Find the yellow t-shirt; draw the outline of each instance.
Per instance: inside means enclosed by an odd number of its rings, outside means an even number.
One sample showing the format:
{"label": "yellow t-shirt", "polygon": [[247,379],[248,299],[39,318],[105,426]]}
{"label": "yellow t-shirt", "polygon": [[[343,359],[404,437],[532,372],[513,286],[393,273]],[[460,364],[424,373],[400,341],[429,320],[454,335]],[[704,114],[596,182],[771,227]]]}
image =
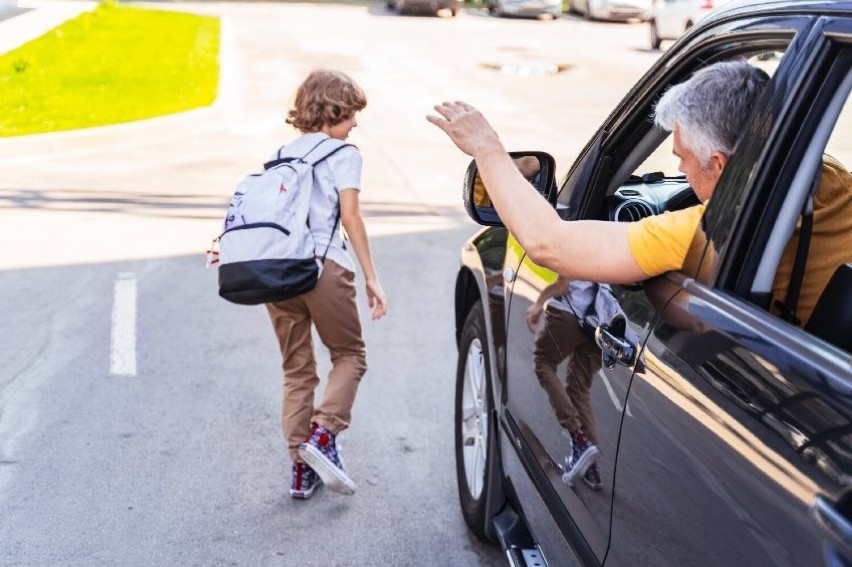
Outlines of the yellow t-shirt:
{"label": "yellow t-shirt", "polygon": [[703,237],[699,243],[695,238],[706,206],[702,204],[677,211],[668,212],[644,218],[628,226],[628,242],[632,255],[643,272],[650,278],[672,270],[681,270],[688,266],[696,265],[706,242]]}
{"label": "yellow t-shirt", "polygon": [[[826,155],[823,159],[822,177],[814,199],[813,227],[805,272],[796,311],[797,316],[803,326],[809,320],[816,303],[834,272],[842,264],[852,262],[852,175],[841,163]],[[706,235],[698,228],[706,206],[702,204],[681,210],[644,218],[628,227],[628,241],[631,252],[642,271],[650,278],[672,270],[681,270],[693,276],[706,247]],[[773,286],[773,300],[785,301],[795,259],[799,236],[799,224],[787,245],[779,264]],[[773,307],[772,312],[777,314],[777,310]]]}

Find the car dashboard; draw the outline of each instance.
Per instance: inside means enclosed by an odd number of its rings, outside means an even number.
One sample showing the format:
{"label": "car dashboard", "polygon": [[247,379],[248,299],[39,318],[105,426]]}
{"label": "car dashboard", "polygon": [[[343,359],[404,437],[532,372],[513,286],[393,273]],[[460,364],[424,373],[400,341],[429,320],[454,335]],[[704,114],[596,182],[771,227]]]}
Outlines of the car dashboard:
{"label": "car dashboard", "polygon": [[700,203],[694,192],[687,182],[684,176],[674,177],[666,177],[663,173],[656,172],[637,176],[632,176],[611,195],[607,199],[607,207],[610,221],[631,222],[667,211],[673,211],[683,209]]}

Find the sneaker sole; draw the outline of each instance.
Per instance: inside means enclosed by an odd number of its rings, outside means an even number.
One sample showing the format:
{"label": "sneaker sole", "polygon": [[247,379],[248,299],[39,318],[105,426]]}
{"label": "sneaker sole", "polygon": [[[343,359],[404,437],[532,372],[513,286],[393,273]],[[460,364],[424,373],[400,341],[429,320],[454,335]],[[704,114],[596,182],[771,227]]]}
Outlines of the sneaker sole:
{"label": "sneaker sole", "polygon": [[312,445],[304,444],[299,446],[298,451],[303,460],[318,474],[328,489],[334,492],[346,495],[353,495],[357,489],[356,483],[342,470],[331,461],[317,448]]}
{"label": "sneaker sole", "polygon": [[299,491],[291,489],[290,494],[291,498],[296,499],[304,500],[309,498],[314,494],[315,489],[311,489],[310,491]]}
{"label": "sneaker sole", "polygon": [[317,481],[311,489],[306,491],[304,490],[300,490],[290,489],[289,492],[291,498],[296,499],[302,499],[302,500],[310,498],[316,490],[322,483],[322,479],[317,479]]}
{"label": "sneaker sole", "polygon": [[596,491],[601,491],[602,489],[602,483],[595,483],[591,482],[587,479],[586,479],[584,475],[583,480],[584,482],[591,490]]}
{"label": "sneaker sole", "polygon": [[562,476],[563,482],[573,486],[573,482],[576,477],[585,475],[585,473],[589,466],[596,461],[600,451],[597,447],[593,447],[585,452],[579,460],[567,471]]}

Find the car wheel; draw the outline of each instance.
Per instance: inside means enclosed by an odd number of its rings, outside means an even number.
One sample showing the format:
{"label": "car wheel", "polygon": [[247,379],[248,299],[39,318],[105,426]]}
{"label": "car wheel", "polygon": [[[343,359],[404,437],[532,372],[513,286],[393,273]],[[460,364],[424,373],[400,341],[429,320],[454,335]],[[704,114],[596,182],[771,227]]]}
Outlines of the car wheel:
{"label": "car wheel", "polygon": [[490,541],[486,511],[488,499],[495,488],[490,481],[489,471],[495,456],[491,450],[493,403],[489,362],[490,356],[486,334],[482,302],[477,302],[467,316],[460,339],[455,398],[455,443],[457,482],[461,509],[465,522],[479,539]]}
{"label": "car wheel", "polygon": [[659,36],[655,20],[649,20],[649,34],[651,49],[656,50],[660,48],[661,44],[661,39]]}

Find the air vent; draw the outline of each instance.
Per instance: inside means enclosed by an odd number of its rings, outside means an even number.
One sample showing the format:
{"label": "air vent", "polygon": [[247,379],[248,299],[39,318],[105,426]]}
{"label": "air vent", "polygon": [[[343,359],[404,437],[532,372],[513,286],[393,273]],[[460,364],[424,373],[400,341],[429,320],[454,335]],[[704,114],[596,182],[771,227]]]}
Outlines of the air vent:
{"label": "air vent", "polygon": [[628,200],[618,205],[613,212],[611,219],[620,222],[633,222],[654,214],[653,208],[647,202],[636,200]]}

